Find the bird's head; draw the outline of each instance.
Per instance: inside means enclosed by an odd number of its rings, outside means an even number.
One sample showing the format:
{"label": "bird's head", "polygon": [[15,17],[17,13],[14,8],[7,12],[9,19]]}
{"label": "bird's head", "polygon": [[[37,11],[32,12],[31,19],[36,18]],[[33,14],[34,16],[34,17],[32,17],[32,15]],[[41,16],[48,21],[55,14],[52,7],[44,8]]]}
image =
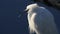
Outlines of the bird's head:
{"label": "bird's head", "polygon": [[38,7],[39,7],[36,3],[35,4],[31,4],[27,6],[25,10],[26,12],[36,9]]}

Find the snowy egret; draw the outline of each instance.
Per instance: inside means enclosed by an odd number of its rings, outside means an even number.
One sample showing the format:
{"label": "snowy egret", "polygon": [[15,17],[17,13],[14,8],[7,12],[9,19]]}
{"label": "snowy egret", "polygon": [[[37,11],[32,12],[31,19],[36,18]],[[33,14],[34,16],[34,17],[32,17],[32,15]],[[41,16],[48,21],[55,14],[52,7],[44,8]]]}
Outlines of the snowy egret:
{"label": "snowy egret", "polygon": [[58,33],[54,19],[54,18],[51,12],[45,8],[43,7],[38,6],[38,4],[36,2],[35,4],[31,4],[27,6],[25,11],[28,10],[27,13],[28,13],[27,17],[29,25],[30,34],[34,33],[35,32],[37,34],[58,34]]}

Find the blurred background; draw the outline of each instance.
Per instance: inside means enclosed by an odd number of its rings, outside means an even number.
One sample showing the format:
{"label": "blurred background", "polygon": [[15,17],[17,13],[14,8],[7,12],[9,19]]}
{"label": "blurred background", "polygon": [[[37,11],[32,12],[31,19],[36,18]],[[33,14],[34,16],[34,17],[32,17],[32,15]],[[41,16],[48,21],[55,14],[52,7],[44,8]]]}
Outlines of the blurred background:
{"label": "blurred background", "polygon": [[[19,18],[20,12],[23,12],[27,5],[31,3],[30,0],[0,0],[0,34],[29,34],[28,32],[28,28],[27,24],[28,26],[26,15],[28,14],[24,13],[24,15],[23,15],[20,17]],[[18,14],[18,12],[19,12],[19,13]]]}

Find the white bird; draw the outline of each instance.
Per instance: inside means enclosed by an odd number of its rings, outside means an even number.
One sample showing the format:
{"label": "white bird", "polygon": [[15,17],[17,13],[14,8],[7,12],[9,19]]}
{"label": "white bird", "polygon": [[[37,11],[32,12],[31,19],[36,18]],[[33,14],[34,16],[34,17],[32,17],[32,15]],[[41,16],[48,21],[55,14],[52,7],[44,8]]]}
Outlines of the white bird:
{"label": "white bird", "polygon": [[43,7],[38,6],[38,4],[36,2],[35,4],[31,4],[26,7],[26,10],[28,10],[27,13],[28,13],[27,17],[29,26],[30,34],[34,33],[35,32],[37,34],[58,34],[58,33],[54,19],[54,18],[51,12],[45,8]]}

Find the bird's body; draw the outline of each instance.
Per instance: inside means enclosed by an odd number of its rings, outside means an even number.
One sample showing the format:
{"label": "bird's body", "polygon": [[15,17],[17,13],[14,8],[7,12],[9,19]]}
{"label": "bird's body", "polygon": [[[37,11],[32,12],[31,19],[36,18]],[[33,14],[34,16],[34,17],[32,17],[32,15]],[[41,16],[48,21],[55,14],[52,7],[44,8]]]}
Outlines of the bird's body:
{"label": "bird's body", "polygon": [[[35,32],[37,33],[35,34],[58,34],[56,26],[53,15],[52,15],[50,11],[43,7],[39,7],[36,3],[34,4],[28,5],[26,11],[27,9],[28,11],[28,17],[27,15],[29,25],[30,33],[31,34]],[[28,10],[28,9],[29,9],[30,10]]]}

